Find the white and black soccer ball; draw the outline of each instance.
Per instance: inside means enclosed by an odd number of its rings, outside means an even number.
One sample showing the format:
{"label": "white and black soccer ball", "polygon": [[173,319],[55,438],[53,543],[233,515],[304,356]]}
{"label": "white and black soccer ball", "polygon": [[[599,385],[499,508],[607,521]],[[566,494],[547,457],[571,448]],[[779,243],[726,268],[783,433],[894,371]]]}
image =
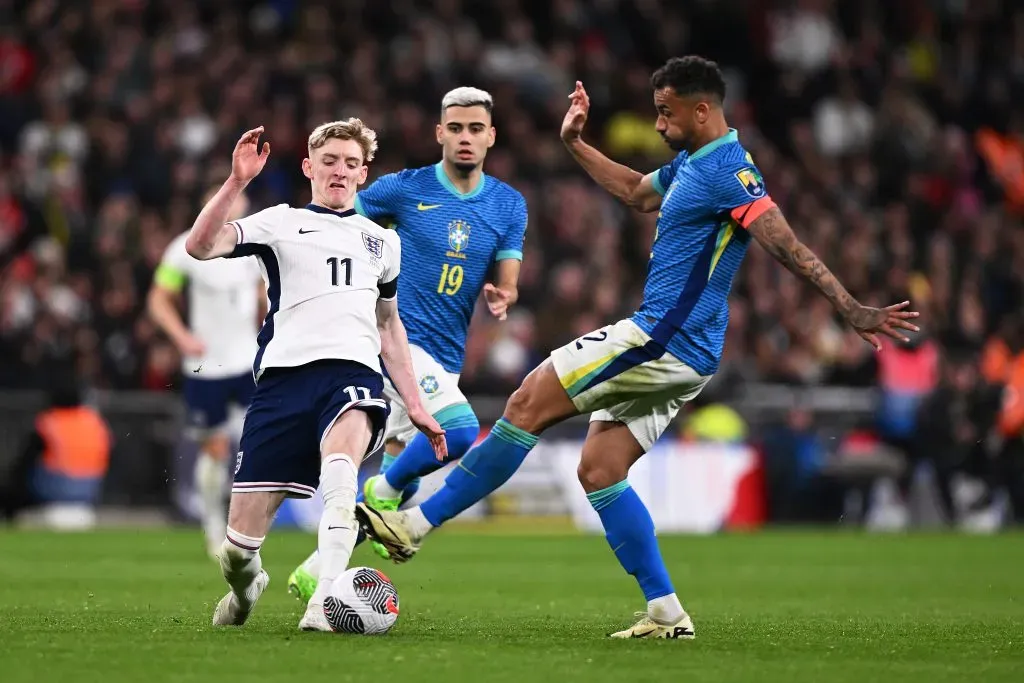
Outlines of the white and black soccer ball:
{"label": "white and black soccer ball", "polygon": [[378,570],[367,567],[355,567],[347,570],[334,581],[328,596],[324,599],[324,612],[328,622],[334,632],[372,635],[385,633],[393,627],[399,615],[399,597],[396,589],[388,577]]}

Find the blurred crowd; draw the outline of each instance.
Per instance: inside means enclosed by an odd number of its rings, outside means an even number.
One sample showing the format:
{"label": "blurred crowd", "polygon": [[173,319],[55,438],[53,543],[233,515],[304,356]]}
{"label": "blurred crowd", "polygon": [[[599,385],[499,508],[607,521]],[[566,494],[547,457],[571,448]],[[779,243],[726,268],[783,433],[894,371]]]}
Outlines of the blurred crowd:
{"label": "blurred crowd", "polygon": [[[918,343],[970,355],[1015,325],[1024,300],[1024,109],[1012,105],[1024,101],[1024,9],[1010,0],[696,0],[686,3],[651,0],[265,0],[82,0],[0,0],[0,387],[38,386],[52,368],[72,368],[85,383],[96,387],[162,389],[176,385],[179,354],[143,314],[146,290],[166,244],[192,224],[204,192],[227,177],[231,148],[242,130],[264,124],[274,152],[250,191],[253,208],[308,201],[308,185],[299,170],[309,129],[326,120],[359,115],[380,133],[381,149],[370,176],[437,161],[440,152],[433,135],[441,94],[458,85],[475,85],[493,92],[498,140],[485,168],[524,193],[531,213],[518,307],[505,324],[478,315],[469,344],[463,385],[467,392],[506,393],[552,348],[630,312],[639,302],[655,218],[623,208],[578,171],[557,136],[574,80],[585,82],[593,107],[585,136],[614,158],[646,173],[671,157],[655,130],[648,74],[670,56],[696,52],[718,60],[728,78],[727,116],[763,172],[770,192],[804,240],[863,302],[882,305],[911,298],[926,327]],[[872,384],[884,373],[869,346],[843,328],[825,301],[753,246],[734,290],[723,377],[798,383]]]}

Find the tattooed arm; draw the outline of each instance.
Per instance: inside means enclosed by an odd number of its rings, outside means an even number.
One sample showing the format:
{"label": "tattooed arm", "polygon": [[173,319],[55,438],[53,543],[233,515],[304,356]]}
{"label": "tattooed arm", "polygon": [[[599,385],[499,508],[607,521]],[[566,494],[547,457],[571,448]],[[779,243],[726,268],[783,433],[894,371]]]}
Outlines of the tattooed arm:
{"label": "tattooed arm", "polygon": [[861,305],[843,286],[834,275],[816,255],[798,239],[779,209],[773,205],[748,225],[748,229],[755,239],[777,260],[789,270],[815,286],[860,336],[870,343],[877,349],[881,349],[877,334],[881,333],[901,341],[909,341],[898,329],[918,330],[908,319],[918,317],[918,313],[904,310],[910,303],[906,302],[880,309]]}

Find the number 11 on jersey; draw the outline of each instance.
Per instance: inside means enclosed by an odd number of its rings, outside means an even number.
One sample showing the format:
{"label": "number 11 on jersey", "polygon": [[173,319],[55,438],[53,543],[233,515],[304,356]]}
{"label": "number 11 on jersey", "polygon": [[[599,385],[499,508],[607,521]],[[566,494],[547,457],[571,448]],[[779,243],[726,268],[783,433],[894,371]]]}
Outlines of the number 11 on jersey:
{"label": "number 11 on jersey", "polygon": [[461,287],[464,277],[464,272],[462,266],[458,265],[449,266],[449,263],[444,263],[442,267],[439,283],[437,289],[437,293],[451,296],[457,293]]}
{"label": "number 11 on jersey", "polygon": [[351,286],[351,272],[352,258],[339,259],[336,257],[331,257],[326,260],[327,265],[331,266],[331,274],[332,286],[339,286],[339,277],[342,266],[345,272],[344,279],[345,286]]}

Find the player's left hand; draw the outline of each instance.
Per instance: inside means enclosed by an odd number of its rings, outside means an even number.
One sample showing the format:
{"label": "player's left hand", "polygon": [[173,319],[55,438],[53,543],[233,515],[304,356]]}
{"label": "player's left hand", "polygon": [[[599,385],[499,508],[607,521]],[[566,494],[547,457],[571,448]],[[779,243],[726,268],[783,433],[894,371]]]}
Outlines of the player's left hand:
{"label": "player's left hand", "polygon": [[491,283],[486,283],[483,290],[485,299],[490,312],[494,316],[503,321],[507,319],[507,314],[510,304],[511,294]]}
{"label": "player's left hand", "polygon": [[430,442],[438,461],[442,462],[446,461],[448,453],[444,430],[430,414],[421,407],[417,409],[409,409],[407,412],[408,417],[415,427],[427,437]]}
{"label": "player's left hand", "polygon": [[876,308],[864,306],[860,306],[846,316],[847,321],[861,337],[871,344],[877,351],[881,351],[882,347],[877,334],[882,334],[902,342],[910,341],[900,330],[919,331],[918,327],[909,321],[920,316],[918,312],[905,310],[910,304],[909,300],[883,308]]}

